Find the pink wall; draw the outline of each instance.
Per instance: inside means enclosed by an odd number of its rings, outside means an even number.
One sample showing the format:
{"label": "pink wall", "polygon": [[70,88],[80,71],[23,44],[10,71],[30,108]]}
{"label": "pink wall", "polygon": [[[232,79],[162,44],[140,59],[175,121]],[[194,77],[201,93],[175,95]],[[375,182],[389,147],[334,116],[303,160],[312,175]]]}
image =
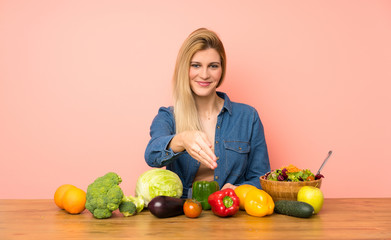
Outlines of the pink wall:
{"label": "pink wall", "polygon": [[59,184],[70,183],[85,189],[92,180],[109,171],[115,171],[123,177],[122,187],[126,195],[133,194],[137,177],[149,167],[145,164],[143,154],[149,138],[149,126],[159,107],[171,104],[171,79],[176,55],[181,43],[189,33],[199,27],[205,26],[218,32],[225,44],[228,57],[228,71],[226,81],[220,90],[228,92],[232,100],[250,104],[257,108],[264,123],[272,168],[277,168],[289,163],[316,171],[330,149],[335,152],[322,172],[326,176],[322,189],[327,197],[391,197],[389,174],[391,166],[391,114],[390,110],[391,68],[391,5],[390,1],[234,1],[218,1],[202,0],[194,2],[177,0],[159,1],[40,1],[0,0],[0,141],[1,181],[0,198],[51,198]]}

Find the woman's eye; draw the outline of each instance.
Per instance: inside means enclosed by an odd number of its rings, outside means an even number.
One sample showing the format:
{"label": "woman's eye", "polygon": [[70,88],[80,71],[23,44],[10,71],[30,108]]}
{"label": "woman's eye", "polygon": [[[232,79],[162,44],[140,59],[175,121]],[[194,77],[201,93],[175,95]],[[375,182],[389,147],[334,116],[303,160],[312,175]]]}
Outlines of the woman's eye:
{"label": "woman's eye", "polygon": [[215,64],[210,65],[211,68],[219,68],[219,65]]}
{"label": "woman's eye", "polygon": [[191,64],[191,67],[198,68],[201,66],[198,64]]}

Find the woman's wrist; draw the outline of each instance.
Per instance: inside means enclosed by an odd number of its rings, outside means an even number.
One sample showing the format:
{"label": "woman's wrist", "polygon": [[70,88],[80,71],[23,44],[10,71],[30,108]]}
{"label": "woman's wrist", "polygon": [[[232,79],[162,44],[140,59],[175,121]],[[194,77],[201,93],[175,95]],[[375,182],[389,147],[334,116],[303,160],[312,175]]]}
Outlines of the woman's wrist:
{"label": "woman's wrist", "polygon": [[168,146],[168,147],[172,149],[175,153],[184,151],[185,149],[183,143],[182,137],[182,133],[178,133],[180,134],[177,134],[173,137]]}

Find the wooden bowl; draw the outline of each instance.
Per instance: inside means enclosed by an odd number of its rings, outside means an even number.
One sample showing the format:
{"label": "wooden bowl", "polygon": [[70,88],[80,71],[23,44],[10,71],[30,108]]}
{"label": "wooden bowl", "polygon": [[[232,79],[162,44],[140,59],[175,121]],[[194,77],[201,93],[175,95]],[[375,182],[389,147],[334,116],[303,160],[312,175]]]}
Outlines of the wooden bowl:
{"label": "wooden bowl", "polygon": [[268,193],[272,197],[274,201],[283,200],[297,200],[297,194],[301,187],[306,186],[311,186],[315,187],[320,188],[322,180],[321,178],[317,180],[311,181],[288,182],[286,181],[274,181],[265,179],[265,175],[260,177],[260,182],[262,189]]}

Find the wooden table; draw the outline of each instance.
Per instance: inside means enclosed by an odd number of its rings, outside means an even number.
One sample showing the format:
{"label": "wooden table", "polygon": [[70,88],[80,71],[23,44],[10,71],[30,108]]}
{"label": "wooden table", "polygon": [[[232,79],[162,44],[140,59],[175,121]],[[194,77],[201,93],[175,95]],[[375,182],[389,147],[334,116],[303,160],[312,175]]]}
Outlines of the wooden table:
{"label": "wooden table", "polygon": [[80,215],[71,215],[57,208],[52,200],[0,200],[0,240],[17,239],[148,239],[197,239],[201,240],[212,239],[311,239],[391,239],[391,198],[375,199],[325,199],[324,207],[319,214],[307,219],[296,218],[277,214],[261,218],[249,216],[243,210],[231,218],[221,218],[216,216],[210,211],[204,211],[198,219],[191,219],[184,216],[162,219],[156,218],[146,210],[135,216],[129,217],[124,217],[116,211],[111,219],[96,219],[86,210]]}

